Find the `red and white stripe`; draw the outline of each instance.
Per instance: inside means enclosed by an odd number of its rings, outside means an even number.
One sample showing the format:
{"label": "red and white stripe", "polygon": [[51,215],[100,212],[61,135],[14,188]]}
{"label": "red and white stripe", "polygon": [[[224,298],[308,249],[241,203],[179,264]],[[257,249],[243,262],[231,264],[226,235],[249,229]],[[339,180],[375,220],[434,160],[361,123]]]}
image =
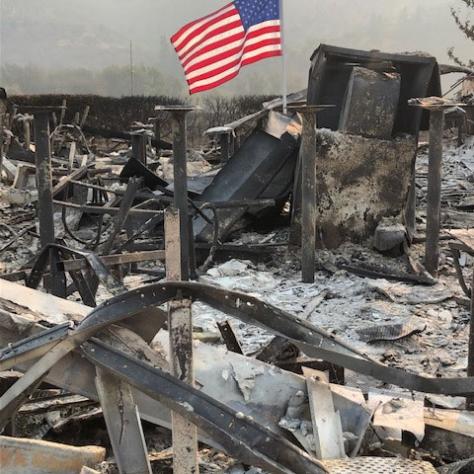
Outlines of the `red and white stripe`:
{"label": "red and white stripe", "polygon": [[237,8],[232,3],[212,14],[188,24],[176,33],[171,39],[184,69],[187,82],[191,94],[215,88],[237,76],[242,67],[269,57],[282,55],[280,21],[278,20],[264,22],[251,27],[246,33]]}

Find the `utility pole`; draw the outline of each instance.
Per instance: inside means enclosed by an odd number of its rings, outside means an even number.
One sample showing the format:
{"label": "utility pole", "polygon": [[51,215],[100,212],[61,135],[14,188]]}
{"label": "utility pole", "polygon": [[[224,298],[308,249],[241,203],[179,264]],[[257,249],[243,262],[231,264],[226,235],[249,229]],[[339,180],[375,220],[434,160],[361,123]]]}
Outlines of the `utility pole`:
{"label": "utility pole", "polygon": [[130,42],[130,96],[134,96],[134,71],[133,52],[133,43],[131,39]]}

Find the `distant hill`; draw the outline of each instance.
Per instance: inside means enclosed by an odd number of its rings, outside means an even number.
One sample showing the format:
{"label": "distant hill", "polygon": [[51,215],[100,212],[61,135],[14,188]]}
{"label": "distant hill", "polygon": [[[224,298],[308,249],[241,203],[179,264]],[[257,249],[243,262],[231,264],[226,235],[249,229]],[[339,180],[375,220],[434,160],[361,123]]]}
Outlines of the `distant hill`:
{"label": "distant hill", "polygon": [[[168,38],[182,25],[225,4],[228,0],[0,0],[0,59],[3,65],[30,66],[46,70],[45,76],[56,71],[61,79],[71,76],[60,71],[81,69],[89,74],[110,66],[127,68],[129,64],[129,40],[133,41],[134,61],[136,65],[154,68],[165,78],[185,86],[181,69]],[[449,6],[460,2],[456,0],[352,0],[285,0],[287,44],[290,83],[292,90],[305,87],[310,55],[320,42],[364,49],[379,49],[393,52],[406,51],[425,51],[438,56],[440,61],[447,61],[447,51],[450,46],[456,46],[457,53],[463,57],[471,54],[472,45],[463,40],[450,15]],[[272,59],[243,71],[238,79],[220,89],[224,93],[273,93],[279,90],[280,60]],[[63,83],[64,92],[74,92],[75,85],[69,79]],[[35,90],[35,77],[29,77],[30,83],[21,82],[31,93]],[[101,92],[91,78],[90,91],[81,86],[81,92]],[[128,79],[123,77],[123,94],[128,93]]]}

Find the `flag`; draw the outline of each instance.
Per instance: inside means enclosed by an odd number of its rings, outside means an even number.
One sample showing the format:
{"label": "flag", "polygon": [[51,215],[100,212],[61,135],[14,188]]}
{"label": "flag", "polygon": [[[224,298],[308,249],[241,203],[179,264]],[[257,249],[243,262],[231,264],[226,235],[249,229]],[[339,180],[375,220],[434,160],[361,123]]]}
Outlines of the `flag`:
{"label": "flag", "polygon": [[239,74],[241,67],[251,64],[266,58],[282,55],[282,48],[280,24],[280,7],[279,0],[237,0],[209,15],[188,24],[171,37],[171,41],[178,55],[184,70],[190,93],[192,94],[215,88],[231,80]]}

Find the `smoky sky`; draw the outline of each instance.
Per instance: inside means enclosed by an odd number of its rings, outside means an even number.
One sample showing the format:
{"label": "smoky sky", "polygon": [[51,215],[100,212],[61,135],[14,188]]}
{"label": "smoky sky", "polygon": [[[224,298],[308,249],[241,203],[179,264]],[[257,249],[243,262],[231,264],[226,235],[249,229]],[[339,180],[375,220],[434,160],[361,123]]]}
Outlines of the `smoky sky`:
{"label": "smoky sky", "polygon": [[[179,27],[228,3],[222,0],[0,0],[0,65],[31,65],[55,70],[79,68],[89,71],[111,66],[124,66],[130,63],[130,40],[132,43],[134,64],[160,68],[185,83],[169,39]],[[285,41],[288,60],[290,87],[296,89],[305,87],[310,57],[315,48],[321,43],[364,49],[375,49],[390,52],[423,51],[437,56],[440,62],[448,62],[447,50],[454,45],[459,57],[472,57],[472,46],[457,28],[450,13],[450,7],[462,9],[462,1],[455,0],[284,0]],[[259,93],[274,87],[280,66],[278,59],[271,59],[246,70],[222,91],[249,91],[256,87],[252,82],[258,78]]]}

